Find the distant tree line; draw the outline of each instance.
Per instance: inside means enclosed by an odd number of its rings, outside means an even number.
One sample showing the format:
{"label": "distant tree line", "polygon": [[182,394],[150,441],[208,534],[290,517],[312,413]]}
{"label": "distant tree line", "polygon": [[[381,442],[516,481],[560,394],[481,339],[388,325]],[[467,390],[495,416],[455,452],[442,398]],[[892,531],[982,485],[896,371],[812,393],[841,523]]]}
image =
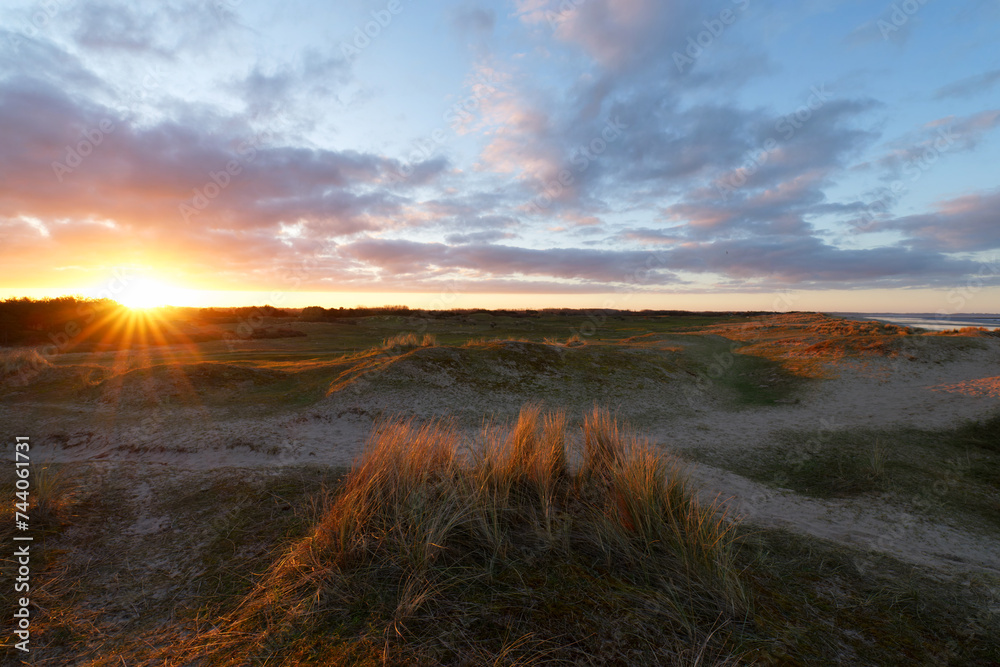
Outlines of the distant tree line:
{"label": "distant tree line", "polygon": [[70,296],[36,300],[25,297],[19,298],[9,298],[0,302],[0,346],[59,344],[67,338],[77,336],[87,328],[110,318],[124,310],[123,306],[109,299],[88,299]]}
{"label": "distant tree line", "polygon": [[[403,305],[388,305],[375,307],[329,308],[314,306],[298,309],[285,309],[265,305],[248,307],[210,308],[175,307],[161,309],[160,317],[179,323],[198,325],[251,324],[247,329],[246,337],[258,337],[257,331],[267,319],[294,319],[307,322],[325,322],[377,316],[398,316],[428,319],[444,319],[483,314],[500,317],[523,318],[537,318],[545,316],[624,317],[754,316],[764,314],[758,311],[750,312],[713,311],[697,312],[674,310],[641,310],[548,308],[544,309],[454,309],[433,311],[415,310]],[[9,298],[0,302],[0,346],[30,345],[55,346],[65,350],[70,340],[75,347],[99,340],[115,345],[115,332],[118,322],[132,312],[111,299],[91,299],[72,296],[45,299]],[[188,331],[185,340],[206,340],[219,335]]]}

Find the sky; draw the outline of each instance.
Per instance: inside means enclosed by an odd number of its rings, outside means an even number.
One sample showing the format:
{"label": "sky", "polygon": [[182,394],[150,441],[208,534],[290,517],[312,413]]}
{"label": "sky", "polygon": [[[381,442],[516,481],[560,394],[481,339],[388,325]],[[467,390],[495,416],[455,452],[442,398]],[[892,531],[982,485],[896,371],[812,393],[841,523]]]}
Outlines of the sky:
{"label": "sky", "polygon": [[1000,3],[993,0],[848,1],[513,0],[501,2],[175,0],[166,2],[2,1],[0,32],[0,297],[76,294],[149,304],[320,306],[404,304],[414,308],[489,307],[563,307],[950,313],[1000,311]]}

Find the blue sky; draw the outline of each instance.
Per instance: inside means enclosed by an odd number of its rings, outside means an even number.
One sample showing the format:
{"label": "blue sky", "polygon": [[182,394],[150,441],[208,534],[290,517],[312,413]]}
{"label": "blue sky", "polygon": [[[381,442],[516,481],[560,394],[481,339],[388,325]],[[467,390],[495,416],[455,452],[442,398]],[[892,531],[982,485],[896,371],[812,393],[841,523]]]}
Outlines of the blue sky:
{"label": "blue sky", "polygon": [[399,302],[414,306],[558,306],[974,312],[996,311],[1000,300],[1000,50],[996,49],[1000,4],[979,0],[880,3],[824,0],[807,2],[604,0],[514,0],[510,2],[265,2],[230,0],[142,3],[53,1],[8,3],[0,21],[0,256],[6,268],[0,294],[107,293],[115,272],[129,274],[135,289],[170,288],[176,302],[223,304],[266,301],[287,306]]}

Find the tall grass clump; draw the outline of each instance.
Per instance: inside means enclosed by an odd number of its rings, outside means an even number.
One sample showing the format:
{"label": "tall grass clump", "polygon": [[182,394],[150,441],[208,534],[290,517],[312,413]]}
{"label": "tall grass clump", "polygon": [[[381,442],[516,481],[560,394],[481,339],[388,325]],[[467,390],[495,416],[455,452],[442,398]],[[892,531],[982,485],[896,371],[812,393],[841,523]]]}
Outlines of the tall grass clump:
{"label": "tall grass clump", "polygon": [[67,511],[75,502],[78,494],[79,484],[78,478],[64,467],[49,464],[36,467],[32,470],[30,491],[32,517],[36,525],[53,524],[59,524],[67,519]]}
{"label": "tall grass clump", "polygon": [[424,334],[421,338],[418,334],[410,332],[411,333],[402,333],[383,340],[380,347],[384,350],[399,348],[429,347],[437,345],[437,341],[435,335],[430,333]]}
{"label": "tall grass clump", "polygon": [[50,362],[35,348],[0,348],[0,380],[14,379],[29,379],[39,372],[51,366]]}
{"label": "tall grass clump", "polygon": [[707,659],[727,660],[739,653],[730,633],[719,629],[742,624],[750,608],[735,563],[735,526],[717,508],[701,505],[674,461],[622,427],[609,412],[595,408],[585,419],[578,438],[567,427],[566,415],[528,404],[512,425],[486,423],[480,436],[470,442],[448,422],[389,421],[377,427],[330,508],[308,536],[281,556],[220,630],[202,639],[198,650],[217,664],[290,663],[310,657],[334,663],[379,661],[394,664],[509,664],[553,661],[626,664],[685,664]]}

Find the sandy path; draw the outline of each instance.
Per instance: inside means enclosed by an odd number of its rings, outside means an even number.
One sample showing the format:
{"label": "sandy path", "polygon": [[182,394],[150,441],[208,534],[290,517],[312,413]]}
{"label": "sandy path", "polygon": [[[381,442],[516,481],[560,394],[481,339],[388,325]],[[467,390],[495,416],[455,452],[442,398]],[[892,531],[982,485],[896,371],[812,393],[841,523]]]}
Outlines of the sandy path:
{"label": "sandy path", "polygon": [[[896,427],[949,428],[966,420],[994,415],[1000,408],[1000,396],[992,390],[1000,373],[1000,341],[987,340],[986,348],[950,352],[945,360],[929,352],[922,357],[839,362],[833,369],[837,377],[812,383],[798,403],[737,411],[724,410],[710,392],[691,404],[695,410],[682,412],[647,430],[648,436],[668,449],[702,451],[701,460],[712,461],[712,454],[771,445],[777,432],[792,429],[807,435],[828,429]],[[102,432],[72,434],[67,442],[37,445],[36,460],[130,462],[183,472],[228,468],[264,469],[305,463],[348,466],[361,450],[372,425],[372,415],[357,407],[354,397],[332,397],[300,413],[261,418],[215,419],[198,412],[172,411],[170,419]],[[727,498],[733,510],[759,524],[780,526],[846,544],[884,551],[912,563],[931,566],[950,572],[971,570],[1000,576],[1000,544],[995,539],[912,516],[903,508],[869,500],[817,500],[771,489],[710,465],[696,467],[693,477],[704,486],[704,496]],[[394,397],[383,398],[391,406]]]}
{"label": "sandy path", "polygon": [[695,416],[680,418],[650,433],[661,443],[687,449],[714,451],[751,448],[771,444],[775,431],[794,430],[809,434],[833,429],[913,427],[927,429],[947,429],[965,422],[1000,412],[1000,392],[982,391],[983,386],[995,386],[1000,369],[1000,340],[987,340],[987,349],[956,352],[953,359],[874,359],[864,362],[850,361],[831,366],[837,377],[813,382],[798,404],[749,409],[736,413],[720,413],[709,400],[697,406]]}
{"label": "sandy path", "polygon": [[[722,469],[703,465],[689,468],[693,482],[700,486],[702,499],[707,502],[720,501],[734,515],[756,525],[783,528],[837,542],[872,552],[885,552],[909,563],[934,568],[943,574],[956,575],[973,572],[988,575],[997,583],[996,590],[1000,595],[1000,539],[935,522],[910,513],[905,506],[890,503],[880,498],[875,505],[870,498],[822,500],[805,497],[789,491],[774,489]],[[855,566],[864,571],[866,558],[855,559]]]}

